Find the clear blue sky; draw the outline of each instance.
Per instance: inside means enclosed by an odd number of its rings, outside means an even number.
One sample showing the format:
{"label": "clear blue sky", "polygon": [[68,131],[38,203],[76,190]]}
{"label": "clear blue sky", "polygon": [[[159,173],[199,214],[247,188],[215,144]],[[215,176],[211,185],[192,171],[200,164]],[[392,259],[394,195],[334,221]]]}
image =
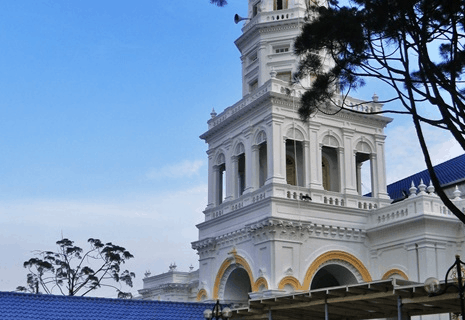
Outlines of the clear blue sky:
{"label": "clear blue sky", "polygon": [[[233,42],[240,34],[240,26],[233,23],[234,13],[246,15],[246,1],[231,0],[225,8],[217,8],[205,0],[159,1],[90,1],[0,0],[0,254],[0,290],[9,291],[25,283],[26,271],[21,264],[31,256],[33,250],[54,250],[54,243],[64,235],[83,247],[87,238],[92,237],[116,243],[129,249],[136,258],[126,266],[138,274],[133,292],[141,288],[144,270],[150,270],[153,274],[167,271],[170,262],[177,262],[178,269],[187,271],[190,264],[197,268],[197,257],[189,244],[197,238],[196,224],[203,220],[202,212],[206,204],[206,145],[197,137],[205,131],[212,107],[219,112],[241,98],[241,70],[240,55]],[[425,168],[408,120],[399,120],[388,128],[387,159],[390,182]],[[431,144],[439,162],[460,154],[460,150],[448,142],[449,137],[436,133]],[[368,88],[365,94],[369,97],[375,90],[382,100],[381,88]],[[112,291],[103,295],[114,296]]]}

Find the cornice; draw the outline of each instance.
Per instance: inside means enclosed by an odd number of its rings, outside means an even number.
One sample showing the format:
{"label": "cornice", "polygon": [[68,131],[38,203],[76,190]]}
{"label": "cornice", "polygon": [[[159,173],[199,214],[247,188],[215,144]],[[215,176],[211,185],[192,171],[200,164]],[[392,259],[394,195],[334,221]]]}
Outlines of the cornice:
{"label": "cornice", "polygon": [[289,219],[271,218],[266,218],[262,220],[246,226],[253,239],[260,240],[266,239],[281,240],[302,240],[306,238],[329,238],[337,240],[363,242],[366,236],[366,230],[355,228],[351,228],[334,225],[330,225],[308,222],[303,222]]}
{"label": "cornice", "polygon": [[[245,97],[240,101],[234,105],[225,109],[222,114],[217,117],[220,119],[212,119],[208,121],[219,121],[214,126],[200,136],[201,139],[208,141],[209,138],[216,133],[222,130],[241,117],[261,106],[267,102],[271,93],[266,87],[262,89],[266,91],[256,98],[251,101],[247,104],[249,97]],[[223,119],[221,119],[223,113],[227,113],[231,110],[231,114],[227,116]]]}
{"label": "cornice", "polygon": [[262,22],[254,25],[250,28],[245,31],[234,43],[239,49],[252,38],[257,36],[260,34],[274,33],[282,31],[291,30],[295,30],[300,32],[300,26],[302,19],[297,17],[296,18],[266,22]]}
{"label": "cornice", "polygon": [[[352,112],[349,110],[344,109],[339,111],[340,108],[335,106],[331,106],[325,110],[332,114],[326,114],[322,112],[317,112],[317,114],[320,118],[329,117],[338,119],[342,119],[348,121],[361,121],[367,124],[372,126],[376,125],[380,126],[380,123],[383,128],[394,119],[388,117],[366,113],[360,113]],[[286,107],[290,109],[296,108],[290,99],[291,103],[282,103],[282,107]],[[295,103],[300,106],[300,103],[298,98]],[[378,135],[381,137],[384,135]]]}
{"label": "cornice", "polygon": [[361,242],[365,241],[366,235],[366,230],[358,228],[354,228],[339,226],[332,224],[324,224],[298,221],[296,220],[269,217],[252,223],[246,224],[245,227],[236,230],[222,235],[201,240],[192,243],[192,248],[201,254],[216,250],[220,247],[233,246],[243,242],[253,240],[255,241],[276,240],[302,241],[306,238],[326,238],[335,240]]}

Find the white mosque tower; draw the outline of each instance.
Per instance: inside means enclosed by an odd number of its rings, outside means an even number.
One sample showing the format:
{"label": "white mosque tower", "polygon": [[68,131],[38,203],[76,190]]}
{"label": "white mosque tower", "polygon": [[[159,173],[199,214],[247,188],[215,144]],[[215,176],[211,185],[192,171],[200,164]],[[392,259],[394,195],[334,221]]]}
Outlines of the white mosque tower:
{"label": "white mosque tower", "polygon": [[[243,20],[242,34],[235,42],[241,53],[243,99],[218,114],[212,110],[207,131],[200,136],[208,145],[208,203],[204,212],[206,220],[198,225],[199,239],[191,244],[199,256],[199,270],[188,273],[173,271],[144,279],[144,288],[138,292],[146,299],[209,301],[217,300],[238,305],[246,304],[249,298],[278,295],[295,291],[366,282],[394,277],[420,282],[431,276],[441,277],[454,261],[454,255],[463,253],[464,230],[461,223],[447,210],[431,188],[416,180],[405,200],[391,204],[386,185],[384,128],[393,119],[366,113],[383,109],[375,94],[371,103],[348,97],[346,102],[361,113],[343,111],[333,115],[317,114],[305,123],[300,120],[297,111],[303,86],[290,86],[291,74],[297,70],[298,58],[293,53],[293,42],[300,32],[306,10],[306,3],[302,0],[248,0],[248,19]],[[459,194],[455,201],[465,206]],[[340,104],[342,99],[335,97],[335,103]],[[331,109],[333,105],[327,103],[324,107]],[[171,283],[170,295],[165,293]]]}

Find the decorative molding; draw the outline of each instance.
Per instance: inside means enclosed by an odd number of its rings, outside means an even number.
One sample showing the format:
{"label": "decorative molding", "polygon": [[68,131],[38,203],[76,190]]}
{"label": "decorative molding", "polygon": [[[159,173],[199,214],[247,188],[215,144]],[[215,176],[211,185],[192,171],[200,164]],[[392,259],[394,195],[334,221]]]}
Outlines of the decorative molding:
{"label": "decorative molding", "polygon": [[250,235],[250,237],[258,240],[269,239],[275,239],[301,241],[309,237],[329,238],[347,241],[347,240],[359,242],[363,242],[366,236],[366,230],[355,228],[351,228],[307,222],[274,218],[266,218],[257,222],[246,225],[247,231]]}
{"label": "decorative molding", "polygon": [[202,290],[199,290],[196,297],[196,301],[199,302],[200,302],[207,299],[208,297],[207,291],[204,289],[200,289]]}
{"label": "decorative molding", "polygon": [[197,241],[191,243],[193,249],[198,251],[199,257],[204,257],[214,251],[221,247],[233,246],[251,240],[257,242],[269,240],[283,240],[301,242],[308,238],[325,238],[334,240],[360,242],[365,241],[366,235],[366,230],[332,225],[327,225],[286,219],[272,218],[264,218],[263,220],[248,224],[243,228],[216,237],[212,237]]}
{"label": "decorative molding", "polygon": [[280,281],[278,285],[278,289],[280,290],[284,289],[286,285],[290,285],[296,290],[302,290],[302,286],[299,281],[299,280],[292,276],[286,276]]}
{"label": "decorative molding", "polygon": [[199,251],[203,250],[208,249],[214,250],[217,242],[216,238],[210,237],[205,239],[197,241],[191,243],[192,248],[195,250]]}
{"label": "decorative molding", "polygon": [[402,277],[403,279],[408,280],[409,280],[407,275],[401,270],[399,269],[394,268],[389,270],[382,276],[382,280],[386,280],[390,278],[392,276],[396,274]]}
{"label": "decorative molding", "polygon": [[264,290],[268,290],[269,288],[267,280],[263,277],[260,277],[255,281],[254,286],[256,287],[256,291],[260,291],[260,287],[263,286],[264,286]]}
{"label": "decorative molding", "polygon": [[294,272],[292,268],[290,266],[285,272],[286,275],[290,275],[289,276],[294,274]]}
{"label": "decorative molding", "polygon": [[359,272],[362,277],[363,281],[368,282],[372,281],[372,278],[368,270],[360,260],[354,256],[344,251],[334,250],[325,253],[316,258],[307,270],[303,283],[302,287],[306,290],[310,287],[311,281],[316,272],[319,270],[322,265],[329,261],[334,260],[339,260],[347,262],[351,265]]}
{"label": "decorative molding", "polygon": [[245,258],[237,254],[234,248],[230,253],[234,258],[235,265],[233,265],[230,256],[223,262],[218,271],[215,279],[213,291],[213,299],[215,300],[219,299],[220,288],[222,284],[226,279],[225,274],[229,267],[232,267],[230,271],[232,272],[234,269],[242,267],[248,274],[252,290],[252,292],[257,292],[258,288],[253,280],[253,274],[251,269]]}

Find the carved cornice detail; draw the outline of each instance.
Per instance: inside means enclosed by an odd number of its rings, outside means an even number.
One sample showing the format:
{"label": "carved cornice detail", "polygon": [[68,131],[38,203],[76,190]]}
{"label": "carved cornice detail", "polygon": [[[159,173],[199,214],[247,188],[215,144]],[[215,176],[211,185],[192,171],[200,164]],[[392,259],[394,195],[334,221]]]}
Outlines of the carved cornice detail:
{"label": "carved cornice detail", "polygon": [[274,218],[266,218],[255,223],[249,224],[246,226],[251,237],[257,240],[280,239],[301,241],[308,237],[319,237],[353,241],[360,242],[364,241],[366,234],[366,230],[355,228],[351,228],[332,225],[327,225],[309,222],[305,222]]}
{"label": "carved cornice detail", "polygon": [[292,30],[296,30],[299,27],[295,19],[293,22],[292,20],[286,20],[284,21],[288,24],[276,26],[263,28],[259,29],[259,33],[263,34],[270,33],[274,33],[282,31]]}
{"label": "carved cornice detail", "polygon": [[279,240],[302,241],[308,238],[326,238],[345,241],[363,242],[366,237],[366,230],[355,228],[344,227],[333,225],[329,225],[285,219],[273,218],[269,217],[253,223],[248,224],[243,228],[216,237],[212,237],[197,241],[192,243],[192,248],[198,251],[200,256],[204,256],[214,251],[219,247],[233,246],[245,241],[253,240],[256,242],[268,240]]}

